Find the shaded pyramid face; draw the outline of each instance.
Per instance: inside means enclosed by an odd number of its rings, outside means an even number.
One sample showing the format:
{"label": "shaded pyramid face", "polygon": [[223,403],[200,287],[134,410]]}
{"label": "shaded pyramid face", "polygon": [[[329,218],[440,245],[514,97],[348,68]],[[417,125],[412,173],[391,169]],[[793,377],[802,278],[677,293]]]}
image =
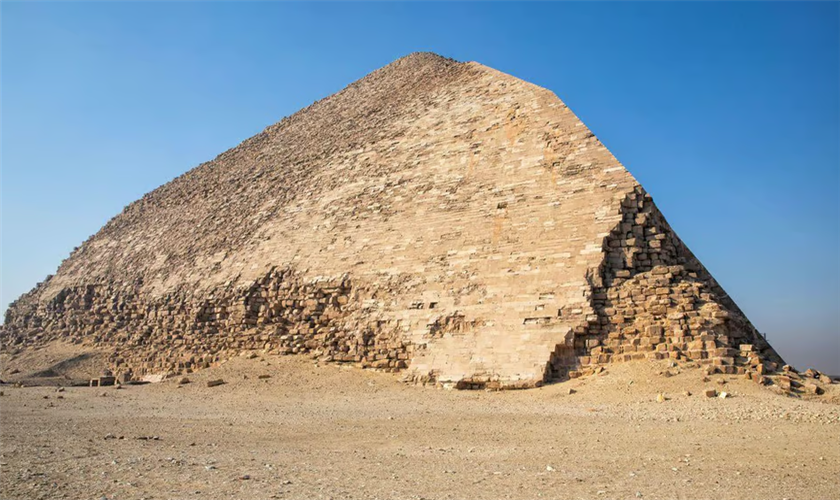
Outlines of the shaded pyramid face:
{"label": "shaded pyramid face", "polygon": [[400,372],[409,380],[467,387],[523,387],[593,372],[602,364],[639,359],[693,360],[729,373],[760,373],[782,362],[677,236],[633,177],[552,92],[475,63],[460,63],[431,54],[412,54],[379,70],[286,119],[132,203],[69,257],[53,276],[14,303],[7,313],[2,339],[5,348],[65,339],[112,349],[112,368],[135,376],[205,367],[249,349],[306,354],[320,359]]}

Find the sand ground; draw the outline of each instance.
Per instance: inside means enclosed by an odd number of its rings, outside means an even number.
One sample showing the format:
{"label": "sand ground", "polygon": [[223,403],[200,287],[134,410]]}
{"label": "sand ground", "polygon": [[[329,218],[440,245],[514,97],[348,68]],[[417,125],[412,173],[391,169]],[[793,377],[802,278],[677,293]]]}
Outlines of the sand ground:
{"label": "sand ground", "polygon": [[[177,379],[156,384],[112,388],[1,387],[0,408],[0,499],[345,499],[377,498],[436,499],[556,498],[571,499],[825,499],[840,498],[840,408],[836,383],[825,396],[811,401],[781,396],[738,377],[717,375],[705,383],[700,369],[670,369],[674,376],[661,375],[666,365],[644,362],[614,366],[601,375],[525,391],[498,392],[445,390],[405,385],[394,375],[332,365],[318,365],[302,357],[241,358],[189,376],[191,383],[179,386]],[[32,365],[34,357],[2,357],[4,381],[15,365]],[[709,386],[733,395],[729,399],[706,398],[701,391]],[[222,378],[226,384],[208,389],[205,381]],[[88,369],[95,364],[93,357],[79,362]],[[68,353],[50,352],[52,363]],[[669,399],[657,403],[659,392]]]}

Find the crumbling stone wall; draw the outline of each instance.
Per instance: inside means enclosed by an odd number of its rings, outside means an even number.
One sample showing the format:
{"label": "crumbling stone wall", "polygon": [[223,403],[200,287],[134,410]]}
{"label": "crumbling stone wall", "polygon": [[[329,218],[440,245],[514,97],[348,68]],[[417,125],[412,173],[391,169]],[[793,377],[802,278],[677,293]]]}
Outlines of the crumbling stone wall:
{"label": "crumbling stone wall", "polygon": [[713,366],[716,371],[732,374],[754,373],[758,375],[781,366],[782,361],[719,285],[676,235],[654,204],[652,198],[639,186],[622,201],[622,220],[603,241],[604,261],[592,281],[591,310],[586,323],[577,327],[572,338],[555,349],[547,371],[548,378],[561,379],[593,373],[598,367],[614,362],[649,359],[671,359]]}
{"label": "crumbling stone wall", "polygon": [[358,305],[367,290],[355,290],[348,276],[305,282],[290,269],[273,270],[247,288],[222,291],[204,299],[191,300],[184,294],[176,293],[147,301],[131,287],[107,285],[88,285],[64,289],[47,303],[15,304],[5,320],[4,349],[37,345],[53,340],[61,340],[113,350],[110,368],[116,373],[136,377],[155,373],[181,373],[203,368],[247,350],[262,350],[275,354],[307,354],[325,361],[357,363],[361,366],[396,371],[406,367],[412,350],[386,322],[367,318]]}

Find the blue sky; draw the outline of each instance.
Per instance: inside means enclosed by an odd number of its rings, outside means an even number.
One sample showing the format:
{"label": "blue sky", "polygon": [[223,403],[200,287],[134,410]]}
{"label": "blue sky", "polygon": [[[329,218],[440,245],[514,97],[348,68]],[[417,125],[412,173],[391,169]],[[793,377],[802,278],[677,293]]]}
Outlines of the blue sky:
{"label": "blue sky", "polygon": [[2,2],[0,44],[2,207],[0,259],[0,309],[52,272],[71,251],[131,201],[286,116],[407,53],[424,49],[460,60],[474,60],[545,87],[563,99],[651,193],[673,227],[788,362],[840,372],[840,3],[721,3],[385,3],[338,4],[178,2],[90,3]]}

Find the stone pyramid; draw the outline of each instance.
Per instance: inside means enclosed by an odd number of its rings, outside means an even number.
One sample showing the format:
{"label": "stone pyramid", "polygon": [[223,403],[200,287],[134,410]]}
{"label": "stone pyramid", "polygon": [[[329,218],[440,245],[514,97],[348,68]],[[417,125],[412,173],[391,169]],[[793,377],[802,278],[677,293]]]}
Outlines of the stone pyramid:
{"label": "stone pyramid", "polygon": [[648,194],[587,128],[552,92],[473,62],[461,63],[426,52],[404,57],[291,116],[133,202],[70,255],[54,274],[10,306],[2,333],[3,349],[16,349],[59,339],[109,349],[111,369],[127,378],[150,374],[190,372],[251,350],[291,354],[403,373],[408,380],[467,388],[519,388],[589,374],[610,363],[642,359],[668,359],[705,364],[723,373],[744,373],[760,381],[783,362],[670,227]]}

